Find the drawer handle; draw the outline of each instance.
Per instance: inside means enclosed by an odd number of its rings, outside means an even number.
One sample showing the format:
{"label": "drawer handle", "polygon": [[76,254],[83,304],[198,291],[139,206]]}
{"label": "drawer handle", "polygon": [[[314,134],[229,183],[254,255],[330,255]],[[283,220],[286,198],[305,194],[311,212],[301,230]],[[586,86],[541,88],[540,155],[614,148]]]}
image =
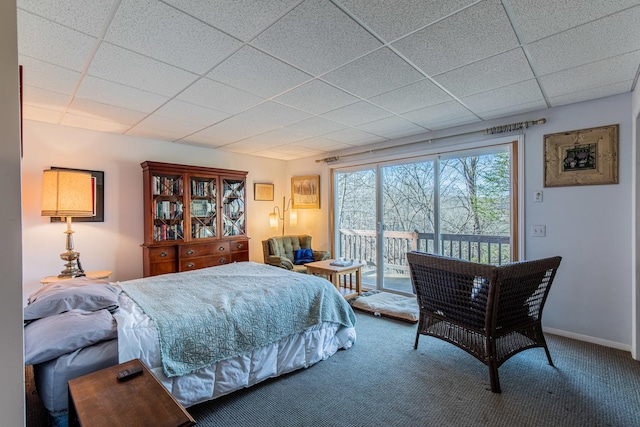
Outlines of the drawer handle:
{"label": "drawer handle", "polygon": [[191,262],[186,265],[187,268],[191,268],[194,267],[194,263],[191,263]]}
{"label": "drawer handle", "polygon": [[161,257],[166,257],[167,255],[167,253],[166,252],[162,252],[158,255]]}
{"label": "drawer handle", "polygon": [[226,259],[224,258],[220,258],[219,263],[222,264],[226,263]]}
{"label": "drawer handle", "polygon": [[219,251],[224,251],[226,248],[224,246],[220,246],[219,249]]}
{"label": "drawer handle", "polygon": [[244,245],[242,244],[237,244],[237,249],[243,249]]}
{"label": "drawer handle", "polygon": [[190,249],[185,252],[187,253],[185,254],[190,255],[194,253],[194,251]]}

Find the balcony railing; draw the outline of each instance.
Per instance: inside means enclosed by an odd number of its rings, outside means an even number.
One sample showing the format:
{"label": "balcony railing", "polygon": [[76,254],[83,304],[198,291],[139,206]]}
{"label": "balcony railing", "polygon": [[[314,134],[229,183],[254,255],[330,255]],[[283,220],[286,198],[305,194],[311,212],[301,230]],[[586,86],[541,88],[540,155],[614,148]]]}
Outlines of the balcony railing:
{"label": "balcony railing", "polygon": [[[511,261],[511,245],[509,236],[499,236],[456,234],[440,234],[440,248],[443,255],[471,261],[489,264],[499,265]],[[408,264],[406,260],[406,253],[413,250],[431,253],[435,253],[435,237],[432,233],[386,231],[384,239],[384,263],[386,271],[394,270],[400,273],[408,273]],[[376,233],[372,230],[356,230],[340,229],[340,258],[360,260],[370,266],[376,266]]]}

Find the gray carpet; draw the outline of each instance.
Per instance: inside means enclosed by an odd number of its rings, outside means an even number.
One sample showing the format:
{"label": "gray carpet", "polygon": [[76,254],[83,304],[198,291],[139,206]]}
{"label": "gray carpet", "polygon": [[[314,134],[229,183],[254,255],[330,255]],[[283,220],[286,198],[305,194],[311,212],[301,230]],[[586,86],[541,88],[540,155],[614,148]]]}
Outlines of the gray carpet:
{"label": "gray carpet", "polygon": [[[417,325],[357,312],[357,326],[358,338],[355,346],[311,367],[187,409],[197,421],[197,427],[242,426],[535,426],[640,426],[640,362],[632,360],[629,353],[547,334],[555,368],[548,365],[543,349],[526,350],[508,361],[499,369],[503,394],[494,394],[489,391],[488,368],[459,348],[430,337],[421,337],[418,350],[412,349]],[[32,406],[27,402],[28,416]]]}
{"label": "gray carpet", "polygon": [[499,369],[503,394],[494,394],[489,391],[488,368],[459,348],[430,337],[421,337],[418,350],[413,350],[416,325],[358,312],[358,338],[355,346],[309,368],[225,397],[188,408],[201,427],[227,426],[485,426],[640,426],[640,362],[632,360],[629,353],[555,336],[547,336],[556,368],[548,366],[543,349],[531,349],[514,356]]}

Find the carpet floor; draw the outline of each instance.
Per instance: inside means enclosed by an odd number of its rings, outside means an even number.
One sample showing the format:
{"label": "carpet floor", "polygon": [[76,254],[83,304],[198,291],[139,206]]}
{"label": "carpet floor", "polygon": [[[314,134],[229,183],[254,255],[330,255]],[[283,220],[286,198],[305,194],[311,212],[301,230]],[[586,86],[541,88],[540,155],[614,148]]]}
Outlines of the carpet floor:
{"label": "carpet floor", "polygon": [[[494,394],[489,391],[488,367],[456,347],[431,337],[421,337],[418,350],[412,349],[417,325],[357,312],[357,342],[353,347],[313,366],[187,409],[200,427],[227,426],[369,426],[374,425],[397,426],[557,426],[610,426],[631,427],[640,425],[640,362],[632,360],[630,353],[548,334],[548,343],[556,368],[549,366],[543,349],[530,349],[511,358],[499,370],[502,394]],[[47,424],[30,423],[34,399],[27,399],[27,426],[39,427]]]}

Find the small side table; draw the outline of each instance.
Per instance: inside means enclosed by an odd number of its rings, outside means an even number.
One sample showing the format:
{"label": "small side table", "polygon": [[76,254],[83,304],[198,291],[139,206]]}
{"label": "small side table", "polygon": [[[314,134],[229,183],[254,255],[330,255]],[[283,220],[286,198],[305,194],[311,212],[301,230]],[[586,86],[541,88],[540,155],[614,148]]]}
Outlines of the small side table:
{"label": "small side table", "polygon": [[[308,274],[327,276],[332,283],[345,299],[347,299],[361,294],[361,286],[362,282],[361,275],[361,268],[365,264],[356,262],[348,266],[335,266],[330,264],[335,260],[332,259],[305,264]],[[355,289],[353,279],[352,275],[355,275]]]}
{"label": "small side table", "polygon": [[[112,271],[108,270],[99,270],[97,271],[91,271],[85,272],[86,277],[92,279],[106,279],[112,275]],[[49,276],[40,280],[40,283],[44,285],[70,279],[67,277],[61,278],[57,276]]]}
{"label": "small side table", "polygon": [[[139,359],[134,359],[127,362],[100,370],[68,381],[69,399],[69,426],[114,427],[144,426],[165,427],[185,427],[194,425],[195,421],[185,409],[175,399]],[[142,373],[123,381],[117,379],[118,372],[138,366],[142,367]]]}

